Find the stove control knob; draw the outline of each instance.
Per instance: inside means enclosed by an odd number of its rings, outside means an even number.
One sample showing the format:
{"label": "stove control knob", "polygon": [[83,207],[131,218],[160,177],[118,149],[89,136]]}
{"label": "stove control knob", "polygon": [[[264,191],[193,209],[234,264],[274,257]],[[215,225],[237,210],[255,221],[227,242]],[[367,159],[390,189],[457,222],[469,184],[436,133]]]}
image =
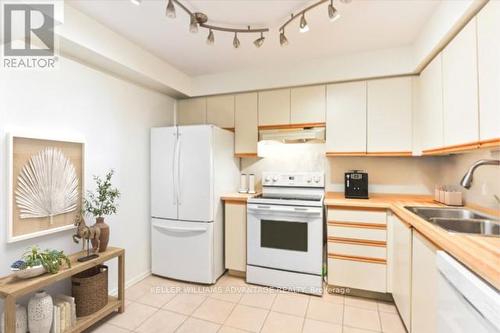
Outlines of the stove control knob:
{"label": "stove control knob", "polygon": [[269,183],[271,181],[271,177],[267,176],[267,178],[266,176],[264,182],[267,183]]}
{"label": "stove control knob", "polygon": [[306,182],[307,180],[307,183],[311,183],[312,182],[312,178],[308,177],[310,178],[307,178]]}
{"label": "stove control knob", "polygon": [[320,177],[316,177],[318,176],[314,177],[314,181],[315,183],[319,183],[320,181]]}
{"label": "stove control knob", "polygon": [[273,182],[277,182],[278,181],[278,177],[276,176],[275,176],[272,178]]}

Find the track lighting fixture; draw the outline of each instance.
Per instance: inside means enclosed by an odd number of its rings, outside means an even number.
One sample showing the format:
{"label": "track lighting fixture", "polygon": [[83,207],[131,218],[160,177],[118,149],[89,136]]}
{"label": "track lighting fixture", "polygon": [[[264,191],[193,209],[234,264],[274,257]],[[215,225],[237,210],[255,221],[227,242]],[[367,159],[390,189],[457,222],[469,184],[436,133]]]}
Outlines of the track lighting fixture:
{"label": "track lighting fixture", "polygon": [[237,32],[236,31],[233,39],[233,47],[237,49],[238,48],[240,47],[240,42],[237,36]]}
{"label": "track lighting fixture", "polygon": [[282,30],[280,34],[280,44],[281,46],[285,46],[288,45],[288,41],[285,35],[284,30]]}
{"label": "track lighting fixture", "polygon": [[166,9],[166,16],[170,18],[175,18],[176,16],[175,8],[172,0],[168,0],[168,3]]}
{"label": "track lighting fixture", "polygon": [[262,31],[261,34],[259,38],[254,41],[254,45],[258,48],[260,48],[263,44],[265,40],[265,36],[264,38]]}
{"label": "track lighting fixture", "polygon": [[[176,18],[176,5],[190,16],[190,21],[189,30],[193,33],[197,33],[200,27],[209,30],[206,42],[209,45],[213,45],[215,41],[214,35],[214,31],[234,33],[233,44],[233,48],[240,48],[240,42],[237,35],[239,33],[250,34],[260,33],[260,37],[254,40],[254,45],[259,49],[265,42],[264,32],[269,32],[269,28],[252,28],[248,25],[248,29],[224,27],[207,23],[208,19],[206,14],[199,12],[194,12],[190,10],[179,0],[167,0],[166,13],[167,18]],[[291,13],[291,17],[278,29],[279,33],[279,41],[281,46],[288,46],[288,40],[285,34],[285,27],[300,17],[299,28],[300,32],[307,32],[309,29],[305,16],[307,12],[322,4],[329,2],[328,9],[328,14],[331,21],[337,20],[340,16],[338,11],[333,5],[333,0],[318,0],[316,3],[312,4],[295,15]],[[141,4],[142,0],[129,0],[133,3],[137,5]],[[346,5],[352,0],[338,0]]]}
{"label": "track lighting fixture", "polygon": [[333,5],[333,0],[331,0],[331,1],[328,7],[328,13],[330,21],[336,21],[340,16],[338,12],[334,6]]}
{"label": "track lighting fixture", "polygon": [[214,38],[214,34],[212,30],[213,29],[209,29],[209,33],[207,39],[207,41],[206,41],[208,45],[213,45],[215,40]]}
{"label": "track lighting fixture", "polygon": [[305,13],[302,13],[302,16],[300,20],[299,31],[303,33],[309,31],[309,28],[305,17]]}
{"label": "track lighting fixture", "polygon": [[193,13],[190,18],[190,25],[189,29],[191,33],[197,33],[198,31],[198,23],[196,19],[196,17]]}

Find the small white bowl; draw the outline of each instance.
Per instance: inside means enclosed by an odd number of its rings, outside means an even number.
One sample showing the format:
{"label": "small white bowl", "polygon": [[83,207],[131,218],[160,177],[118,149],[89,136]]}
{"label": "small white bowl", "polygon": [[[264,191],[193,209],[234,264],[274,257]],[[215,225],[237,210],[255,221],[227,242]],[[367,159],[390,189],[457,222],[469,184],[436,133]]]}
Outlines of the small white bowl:
{"label": "small white bowl", "polygon": [[30,268],[21,269],[11,268],[11,270],[14,274],[17,277],[21,279],[26,279],[38,276],[44,274],[46,271],[42,264],[37,266],[29,267]]}

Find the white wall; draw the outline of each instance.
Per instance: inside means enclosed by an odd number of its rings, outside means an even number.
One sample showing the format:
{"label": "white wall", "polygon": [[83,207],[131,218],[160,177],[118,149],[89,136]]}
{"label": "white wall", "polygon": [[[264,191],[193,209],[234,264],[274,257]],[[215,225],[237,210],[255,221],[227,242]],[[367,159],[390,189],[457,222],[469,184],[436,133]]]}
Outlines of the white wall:
{"label": "white wall", "polygon": [[[44,248],[55,248],[71,253],[81,249],[71,239],[72,231],[37,238],[12,244],[6,244],[7,221],[6,208],[6,133],[17,129],[39,134],[44,133],[84,137],[86,143],[85,188],[94,189],[92,174],[103,175],[110,167],[116,170],[113,182],[121,191],[118,214],[105,219],[111,227],[110,245],[126,248],[126,276],[127,282],[150,272],[149,185],[149,127],[173,124],[174,100],[167,96],[138,86],[61,57],[60,69],[49,72],[1,72],[0,77],[0,211],[0,276],[9,273],[10,264],[21,256],[26,247],[37,244]],[[113,262],[111,272],[110,291],[116,288],[116,266]]]}

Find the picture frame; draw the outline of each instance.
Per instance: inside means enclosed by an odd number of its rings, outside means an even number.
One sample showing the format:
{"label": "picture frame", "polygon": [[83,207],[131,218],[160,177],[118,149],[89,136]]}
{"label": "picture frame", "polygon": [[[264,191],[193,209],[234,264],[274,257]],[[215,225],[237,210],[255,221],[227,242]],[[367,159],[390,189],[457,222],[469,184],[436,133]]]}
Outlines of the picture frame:
{"label": "picture frame", "polygon": [[[74,229],[74,218],[81,208],[85,191],[85,141],[82,137],[73,136],[41,135],[26,133],[19,131],[7,133],[7,192],[7,211],[8,215],[7,222],[7,243],[12,243],[69,230]],[[16,205],[15,190],[18,180],[20,164],[18,160],[20,154],[17,150],[22,146],[24,156],[20,159],[26,159],[27,155],[31,155],[42,150],[45,144],[45,147],[54,146],[63,151],[72,151],[71,161],[76,163],[75,168],[79,178],[77,206],[75,210],[60,215],[53,226],[51,217],[51,223],[36,221],[38,223],[32,223],[32,227],[26,227],[26,225],[19,229],[20,217],[16,215],[20,212]],[[32,151],[30,151],[30,143],[32,143]],[[72,155],[78,154],[76,158]],[[47,218],[38,218],[43,219],[49,220]]]}

